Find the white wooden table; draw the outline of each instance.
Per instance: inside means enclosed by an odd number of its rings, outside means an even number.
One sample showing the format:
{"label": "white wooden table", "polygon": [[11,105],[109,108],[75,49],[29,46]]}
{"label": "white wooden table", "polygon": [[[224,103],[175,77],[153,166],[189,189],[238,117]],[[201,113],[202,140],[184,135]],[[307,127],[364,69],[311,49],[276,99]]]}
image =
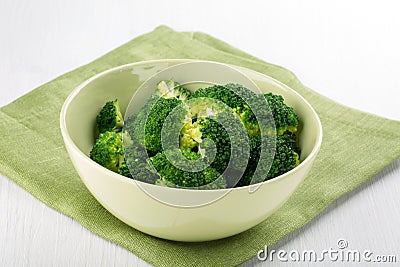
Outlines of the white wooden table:
{"label": "white wooden table", "polygon": [[[400,121],[399,101],[400,97],[400,18],[398,1],[335,1],[331,3],[320,1],[231,1],[153,1],[58,1],[0,0],[0,106],[8,103],[43,83],[96,58],[125,42],[162,24],[166,24],[177,30],[200,30],[213,35],[241,49],[267,61],[290,68],[306,85],[320,93],[349,106]],[[4,176],[0,175],[0,266],[127,266],[148,264],[131,253],[92,234],[73,220],[47,207]],[[337,240],[342,237],[348,242],[349,248],[361,250],[368,249],[377,254],[395,254],[400,263],[400,159],[358,189],[333,203],[329,208],[307,225],[281,241],[271,249],[298,250],[312,249],[319,251],[337,246]],[[244,266],[292,266],[295,264],[276,261],[260,262],[256,257]],[[298,266],[309,266],[309,262],[302,262]],[[322,264],[326,266],[334,263],[327,261]],[[393,266],[387,263],[382,266]],[[356,266],[366,266],[362,263]]]}

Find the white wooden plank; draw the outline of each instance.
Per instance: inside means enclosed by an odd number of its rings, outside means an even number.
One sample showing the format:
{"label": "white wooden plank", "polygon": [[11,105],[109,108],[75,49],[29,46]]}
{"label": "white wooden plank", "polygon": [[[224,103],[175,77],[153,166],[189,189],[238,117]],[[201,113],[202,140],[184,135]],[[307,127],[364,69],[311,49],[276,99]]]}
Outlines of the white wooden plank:
{"label": "white wooden plank", "polygon": [[[211,34],[263,59],[289,68],[307,85],[324,95],[350,106],[394,119],[400,120],[398,104],[400,97],[399,65],[400,61],[400,39],[398,33],[400,28],[399,1],[335,1],[331,3],[319,1],[208,1],[114,1],[52,1],[2,0],[0,4],[0,106],[8,103],[37,86],[63,73],[88,62],[134,37],[151,30],[160,24],[167,24],[178,30],[200,30]],[[5,177],[0,175],[0,266],[146,266],[147,264],[131,253],[90,233],[73,220],[45,206]],[[369,249],[377,253],[385,254],[397,253],[400,262],[400,233],[397,229],[400,222],[399,205],[400,169],[398,161],[383,172],[354,192],[337,201],[307,226],[284,239],[274,249],[296,250],[313,249],[319,251],[335,246],[338,238],[345,238],[353,249]],[[261,262],[253,258],[243,266],[292,266],[281,262]],[[315,264],[303,263],[298,266],[307,266]],[[331,265],[325,261],[324,266]]]}

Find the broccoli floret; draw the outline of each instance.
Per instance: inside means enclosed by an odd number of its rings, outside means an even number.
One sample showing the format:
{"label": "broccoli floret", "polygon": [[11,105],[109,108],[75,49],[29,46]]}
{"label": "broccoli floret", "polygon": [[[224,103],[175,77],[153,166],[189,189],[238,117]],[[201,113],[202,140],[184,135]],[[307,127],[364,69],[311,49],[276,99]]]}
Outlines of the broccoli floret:
{"label": "broccoli floret", "polygon": [[99,164],[103,166],[112,171],[117,172],[121,162],[124,160],[124,156],[122,142],[122,132],[117,133],[109,131],[99,135],[99,136],[90,152],[90,158]]}
{"label": "broccoli floret", "polygon": [[267,106],[267,101],[262,95],[258,95],[239,84],[226,84],[225,86],[217,85],[199,89],[192,94],[191,99],[202,97],[216,99],[223,102],[232,109],[234,113],[241,121],[250,135],[255,136],[260,134],[260,130],[259,121],[261,121],[264,128],[270,133],[274,127],[272,114],[266,109],[257,111],[255,116],[253,110],[248,106],[250,105],[254,108],[262,108]]}
{"label": "broccoli floret", "polygon": [[126,166],[123,166],[122,172],[127,173],[136,180],[154,184],[158,177],[154,172],[154,171],[148,163],[148,159],[149,157],[146,148],[139,143],[134,134],[135,132],[135,122],[137,122],[137,116],[134,115],[127,119],[125,126],[123,130],[123,143],[125,158],[125,162]]}
{"label": "broccoli floret", "polygon": [[[146,152],[143,148],[141,151],[139,144],[133,142],[126,131],[117,133],[112,131],[107,131],[107,132],[100,134],[93,147],[90,153],[90,158],[106,168],[129,178],[132,178],[132,174],[140,178],[137,180],[145,180],[143,181],[154,183],[156,179],[156,176],[147,170],[147,174],[143,169],[148,166],[147,162],[143,159]],[[126,159],[125,155],[129,155]]]}
{"label": "broccoli floret", "polygon": [[286,137],[286,133],[282,136],[277,136],[276,141],[276,150],[273,162],[270,169],[268,173],[267,180],[275,177],[285,173],[289,171],[299,165],[299,154],[293,150],[291,142],[287,141],[291,139]]}
{"label": "broccoli floret", "polygon": [[136,129],[135,131],[131,131],[131,136],[135,138],[139,143],[147,149],[149,156],[153,156],[162,151],[161,132],[164,122],[171,111],[176,107],[180,105],[189,98],[191,92],[182,87],[177,83],[172,80],[163,80],[158,83],[157,88],[150,99],[146,103],[139,111],[136,116],[135,125],[128,127]]}
{"label": "broccoli floret", "polygon": [[127,165],[125,160],[123,161],[119,164],[118,173],[129,178],[133,178],[129,169]]}
{"label": "broccoli floret", "polygon": [[105,104],[98,115],[97,116],[96,120],[98,133],[100,134],[109,131],[120,132],[124,124],[123,116],[122,115],[120,109],[118,100],[116,99],[117,100],[110,101]]}
{"label": "broccoli floret", "polygon": [[256,117],[250,108],[246,105],[240,108],[235,108],[234,111],[237,115],[244,125],[247,131],[250,135],[255,136],[260,135],[260,129],[257,118]]}
{"label": "broccoli floret", "polygon": [[249,135],[250,153],[250,157],[245,171],[243,175],[237,184],[236,187],[245,186],[250,184],[253,178],[254,173],[257,167],[259,161],[261,148],[261,136],[259,135]]}
{"label": "broccoli floret", "polygon": [[135,120],[134,125],[129,127],[136,129],[131,131],[132,136],[143,146],[147,149],[149,156],[152,156],[162,151],[162,146],[161,133],[164,121],[172,110],[183,102],[174,98],[153,97],[146,103],[144,107],[140,109],[137,115],[137,120]]}
{"label": "broccoli floret", "polygon": [[199,143],[203,140],[201,138],[202,134],[200,130],[200,128],[197,121],[195,120],[191,120],[184,124],[184,125],[181,131],[180,136],[180,147],[185,148],[193,148],[198,147]]}
{"label": "broccoli floret", "polygon": [[248,89],[240,85],[236,84],[228,84],[224,85],[216,85],[204,88],[201,88],[197,90],[191,95],[190,99],[199,98],[212,98],[220,101],[224,103],[229,107],[233,109],[236,108],[243,108],[246,104],[246,99],[254,96],[254,93]]}
{"label": "broccoli floret", "polygon": [[274,120],[277,134],[280,135],[287,131],[294,133],[297,132],[299,122],[299,118],[293,109],[293,108],[285,104],[283,96],[272,94],[273,93],[264,94],[265,99],[266,99],[270,109],[273,115]]}
{"label": "broccoli floret", "polygon": [[[299,118],[295,112],[292,107],[288,106],[284,101],[283,97],[279,95],[269,93],[263,95],[270,110],[271,111],[265,114],[261,114],[261,118],[257,121],[256,117],[250,108],[246,105],[234,109],[235,112],[241,120],[245,126],[249,134],[255,136],[260,134],[259,121],[263,122],[263,126],[265,131],[265,134],[270,135],[275,135],[275,133],[282,136],[285,132],[296,133],[299,123]],[[275,131],[273,131],[273,127],[275,127]],[[272,125],[272,118],[274,123]]]}
{"label": "broccoli floret", "polygon": [[157,85],[157,88],[154,94],[164,98],[175,98],[182,101],[185,101],[190,97],[191,93],[190,91],[184,88],[178,83],[172,80],[162,80],[164,81],[160,81]]}
{"label": "broccoli floret", "polygon": [[[273,117],[277,134],[281,135],[286,131],[296,133],[299,122],[299,118],[291,106],[286,105],[282,96],[269,93],[263,95],[266,102],[261,101],[257,95],[243,86],[236,84],[228,84],[223,86],[217,85],[205,88],[201,88],[192,94],[191,98],[205,97],[220,100],[233,109],[236,114],[241,120],[249,134],[254,136],[260,134],[259,122],[262,122],[267,134],[271,135],[275,134],[270,129],[274,127],[271,121]],[[248,105],[249,101],[256,106],[260,106],[268,104],[270,112],[262,113],[258,120],[252,110]]]}
{"label": "broccoli floret", "polygon": [[[256,136],[249,136],[251,152],[249,163],[243,176],[237,185],[238,186],[244,186],[249,185],[253,178],[256,182],[260,182],[271,179],[289,171],[299,164],[300,149],[296,142],[296,135],[286,131],[283,135],[277,136],[266,136],[263,141],[260,135]],[[261,145],[265,145],[266,153],[262,156],[266,157],[260,161]],[[254,177],[254,175],[257,168],[257,177]]]}
{"label": "broccoli floret", "polygon": [[221,173],[230,165],[225,176],[229,174],[233,175],[234,170],[244,170],[249,153],[248,146],[248,140],[246,131],[243,127],[243,125],[231,108],[218,99],[206,98],[195,97],[189,100],[187,109],[186,120],[186,124],[181,128],[180,137],[180,148],[188,148],[197,151],[204,157],[210,159],[211,146],[209,144],[214,143],[216,151],[215,156],[212,161],[211,166]]}
{"label": "broccoli floret", "polygon": [[282,135],[280,137],[284,142],[287,146],[288,146],[295,152],[296,152],[299,156],[301,151],[299,145],[298,146],[298,141],[297,139],[298,137],[296,133],[293,133],[289,131],[287,131]]}
{"label": "broccoli floret", "polygon": [[[207,118],[200,120],[196,122],[201,133],[201,140],[206,138],[211,140],[215,143],[216,149],[216,155],[214,160],[211,166],[215,168],[217,171],[222,172],[226,169],[228,165],[231,153],[231,142],[229,134],[223,126],[215,119]],[[200,149],[206,149],[206,147],[200,145]]]}
{"label": "broccoli floret", "polygon": [[[213,99],[219,101],[223,103],[232,110],[240,108],[243,108],[246,104],[245,100],[239,94],[251,94],[252,92],[239,85],[228,84],[226,85],[216,85],[204,88],[201,88],[197,90],[191,95],[190,99],[202,99],[202,101],[207,101],[207,99]],[[211,100],[207,102],[212,103]]]}
{"label": "broccoli floret", "polygon": [[[203,170],[199,171],[192,171],[182,170],[173,165],[168,159],[164,152],[160,153],[149,159],[150,161],[160,177],[155,184],[173,187],[177,187],[199,189],[217,189],[226,188],[226,184],[225,180],[216,170],[211,167],[207,167]],[[191,151],[187,149],[180,150],[170,151],[170,153],[182,153],[186,159],[191,160],[195,160],[200,158],[199,154]],[[190,166],[187,167],[190,169]]]}

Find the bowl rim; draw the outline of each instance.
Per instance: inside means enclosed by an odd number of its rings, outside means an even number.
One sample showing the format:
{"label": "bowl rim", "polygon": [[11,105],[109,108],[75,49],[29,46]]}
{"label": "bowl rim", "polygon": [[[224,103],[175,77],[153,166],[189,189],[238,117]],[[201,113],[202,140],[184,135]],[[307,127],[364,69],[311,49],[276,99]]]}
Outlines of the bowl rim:
{"label": "bowl rim", "polygon": [[[268,78],[278,85],[288,90],[302,100],[311,111],[315,118],[318,126],[317,139],[313,148],[309,155],[297,166],[291,170],[283,174],[268,180],[250,185],[239,187],[219,189],[214,189],[211,191],[234,191],[249,190],[250,192],[254,191],[254,187],[259,187],[269,183],[273,183],[279,180],[287,178],[291,173],[295,172],[310,161],[314,159],[318,152],[321,146],[323,137],[323,128],[319,116],[309,102],[296,91],[290,87],[266,74],[244,67],[215,61],[191,59],[158,59],[152,60],[139,61],[118,66],[106,70],[96,74],[77,86],[67,97],[62,106],[60,113],[60,130],[65,143],[69,144],[68,150],[72,148],[81,158],[94,167],[106,172],[115,178],[120,180],[121,182],[132,183],[144,184],[146,186],[154,186],[161,189],[161,186],[155,184],[151,184],[129,178],[114,172],[104,167],[90,159],[91,158],[80,150],[70,136],[67,127],[66,118],[67,110],[74,99],[80,92],[84,88],[93,81],[110,73],[114,72],[137,65],[148,64],[153,64],[169,62],[178,64],[193,61],[205,61],[226,64],[233,67],[250,70]],[[211,190],[201,189],[175,188],[170,187],[162,187],[166,190],[179,191],[204,192],[208,192]]]}

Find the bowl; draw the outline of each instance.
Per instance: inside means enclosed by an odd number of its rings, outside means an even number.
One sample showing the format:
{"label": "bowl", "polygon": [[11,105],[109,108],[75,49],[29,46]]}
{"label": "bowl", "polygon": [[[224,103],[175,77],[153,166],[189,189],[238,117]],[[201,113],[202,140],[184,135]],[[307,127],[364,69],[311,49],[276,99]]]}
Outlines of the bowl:
{"label": "bowl", "polygon": [[[287,104],[292,106],[301,119],[303,125],[300,135],[300,147],[302,151],[299,165],[290,171],[273,179],[254,185],[230,189],[210,190],[195,190],[164,187],[148,184],[122,176],[103,167],[91,160],[88,155],[94,143],[95,118],[106,101],[118,98],[124,114],[136,89],[153,75],[169,67],[191,61],[186,59],[165,59],[161,60],[138,62],[114,68],[96,75],[77,87],[65,101],[60,114],[60,126],[66,149],[75,168],[84,183],[93,196],[113,215],[130,226],[145,233],[161,238],[178,241],[205,241],[219,239],[240,233],[262,222],[284,203],[302,181],[311,167],[321,145],[322,137],[322,127],[317,114],[308,102],[294,90],[268,76],[242,67],[232,66],[246,75],[264,92],[272,92],[283,96]],[[147,193],[150,191],[167,199],[177,199],[184,203],[195,199],[200,202],[204,199],[216,198],[217,200],[204,205],[189,206],[185,205],[171,205],[161,201]]]}

